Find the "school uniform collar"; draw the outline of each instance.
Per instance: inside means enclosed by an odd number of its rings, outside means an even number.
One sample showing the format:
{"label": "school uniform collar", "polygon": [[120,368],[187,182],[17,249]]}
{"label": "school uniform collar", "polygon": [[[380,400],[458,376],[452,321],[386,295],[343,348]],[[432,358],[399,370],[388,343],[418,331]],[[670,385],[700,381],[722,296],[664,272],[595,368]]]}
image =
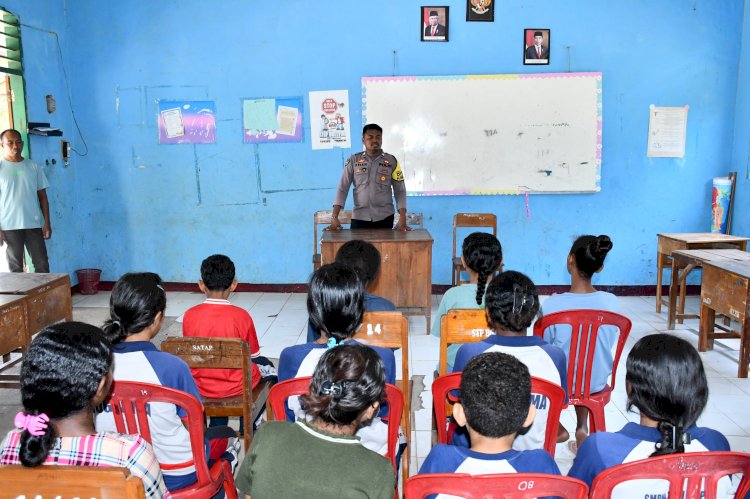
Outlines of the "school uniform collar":
{"label": "school uniform collar", "polygon": [[[633,439],[656,442],[661,439],[661,434],[657,428],[644,426],[634,422],[628,422],[618,433]],[[688,433],[693,431],[696,429],[695,424],[689,428],[685,429],[684,432]]]}
{"label": "school uniform collar", "polygon": [[359,437],[355,435],[348,435],[332,434],[314,427],[301,419],[297,419],[295,423],[307,433],[319,439],[335,443],[352,444],[356,445],[361,444]]}
{"label": "school uniform collar", "polygon": [[488,460],[492,461],[507,460],[509,461],[516,457],[520,454],[520,451],[512,449],[504,452],[493,454],[483,453],[472,450],[470,448],[460,447],[455,448],[466,455],[466,457],[481,460]]}
{"label": "school uniform collar", "polygon": [[230,305],[232,304],[228,300],[224,299],[220,299],[206,298],[203,304],[225,305]]}
{"label": "school uniform collar", "polygon": [[128,353],[144,351],[160,351],[154,344],[149,341],[136,341],[134,342],[122,342],[114,345],[112,350],[116,353]]}
{"label": "school uniform collar", "polygon": [[537,336],[503,336],[495,334],[490,336],[483,341],[499,346],[518,347],[540,346],[548,344],[545,340]]}

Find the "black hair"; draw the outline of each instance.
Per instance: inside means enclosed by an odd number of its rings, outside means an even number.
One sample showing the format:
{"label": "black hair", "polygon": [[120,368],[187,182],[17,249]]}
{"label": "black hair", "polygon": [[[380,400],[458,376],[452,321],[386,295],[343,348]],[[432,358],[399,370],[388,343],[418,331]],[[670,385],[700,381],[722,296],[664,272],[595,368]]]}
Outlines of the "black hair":
{"label": "black hair", "polygon": [[307,303],[307,307],[310,321],[316,329],[325,333],[339,342],[352,337],[361,324],[364,311],[364,288],[355,270],[347,265],[335,262],[320,267],[313,275],[310,282]]}
{"label": "black hair", "polygon": [[7,133],[16,133],[20,139],[22,137],[21,133],[17,130],[13,128],[10,128],[5,130],[0,133],[0,141],[2,141]]}
{"label": "black hair", "polygon": [[381,132],[382,135],[383,129],[379,125],[372,123],[369,124],[366,124],[363,128],[362,135],[364,136],[368,130],[375,130]]}
{"label": "black hair", "polygon": [[461,378],[460,391],[460,400],[469,426],[481,435],[490,438],[497,438],[520,432],[527,417],[531,402],[531,380],[528,367],[514,356],[499,352],[488,352],[473,357],[464,368]]}
{"label": "black hair", "polygon": [[485,290],[487,279],[495,273],[499,268],[502,262],[503,257],[501,244],[497,238],[491,234],[482,232],[475,232],[468,235],[464,240],[462,246],[462,253],[466,266],[478,274],[476,301],[478,305],[481,305]]}
{"label": "black hair", "polygon": [[114,285],[110,299],[110,319],[106,320],[102,328],[108,339],[114,344],[121,342],[130,335],[138,333],[152,324],[157,314],[166,310],[166,294],[162,286],[162,281],[158,274],[150,272],[125,273]]}
{"label": "black hair", "polygon": [[605,258],[614,245],[608,235],[595,236],[591,235],[582,235],[575,240],[569,253],[574,257],[577,268],[581,277],[590,280],[594,274],[603,266]]}
{"label": "black hair", "polygon": [[221,254],[215,254],[204,259],[201,265],[201,279],[206,287],[211,291],[223,291],[228,289],[232,284],[235,278],[235,265],[229,257]]}
{"label": "black hair", "polygon": [[342,245],[337,252],[335,257],[335,261],[352,267],[358,274],[363,283],[365,291],[375,279],[380,269],[381,261],[381,256],[379,250],[369,242],[361,240],[351,240]]}
{"label": "black hair", "polygon": [[320,359],[311,380],[309,394],[302,396],[300,401],[307,414],[328,424],[349,425],[358,421],[363,411],[376,402],[382,402],[385,396],[385,370],[380,356],[372,349],[366,346],[355,344],[351,345],[341,345],[327,350]]}
{"label": "black hair", "polygon": [[485,307],[490,326],[494,329],[500,327],[504,330],[519,333],[526,331],[533,321],[540,307],[537,289],[533,282],[524,274],[514,271],[505,271],[494,277],[488,286],[485,297]]}
{"label": "black hair", "polygon": [[[53,421],[68,417],[90,407],[101,381],[108,373],[112,365],[112,347],[100,328],[80,322],[64,322],[45,328],[32,341],[23,360],[20,377],[22,404],[27,415],[45,414]],[[46,459],[57,435],[52,424],[48,423],[44,435],[34,437],[26,429],[21,433],[19,457],[23,466],[32,467],[42,464]]]}
{"label": "black hair", "polygon": [[684,452],[684,432],[695,423],[705,407],[708,399],[708,385],[702,361],[695,348],[688,342],[670,334],[659,333],[642,337],[634,346],[628,356],[626,366],[626,381],[629,386],[627,408],[637,407],[642,415],[658,422],[661,439],[655,446],[656,450],[651,456]]}

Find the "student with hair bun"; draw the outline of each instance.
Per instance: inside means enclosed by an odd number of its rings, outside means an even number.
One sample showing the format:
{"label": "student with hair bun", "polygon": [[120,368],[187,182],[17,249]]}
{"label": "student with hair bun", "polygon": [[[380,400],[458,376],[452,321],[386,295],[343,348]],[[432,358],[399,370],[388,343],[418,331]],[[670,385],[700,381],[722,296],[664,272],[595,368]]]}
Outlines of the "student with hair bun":
{"label": "student with hair bun", "polygon": [[[528,367],[531,376],[542,378],[558,385],[567,391],[565,354],[559,348],[536,336],[527,336],[526,332],[536,316],[539,309],[539,299],[536,287],[526,275],[515,271],[505,271],[496,276],[489,284],[485,296],[485,307],[488,324],[495,334],[482,341],[461,346],[457,354],[453,372],[462,372],[470,359],[484,352],[502,352],[516,357]],[[513,449],[519,450],[540,449],[544,447],[545,432],[548,410],[547,398],[536,394],[531,399],[537,410],[537,417],[529,432],[516,438],[513,443]],[[460,428],[454,434],[453,444],[469,446],[467,433]]]}
{"label": "student with hair bun", "polygon": [[[501,267],[503,259],[502,247],[498,239],[491,234],[482,232],[475,232],[468,235],[462,243],[462,262],[469,276],[470,283],[454,287],[448,290],[442,298],[431,329],[431,335],[439,338],[441,333],[441,319],[450,309],[467,308],[482,308],[484,304],[484,296],[487,283]],[[447,356],[448,371],[452,370],[460,344],[448,345]]]}
{"label": "student with hair bun", "polygon": [[[729,451],[730,447],[726,437],[714,430],[695,426],[708,401],[708,384],[701,358],[695,348],[688,342],[670,334],[660,333],[642,337],[634,346],[627,358],[626,369],[627,408],[637,407],[640,418],[640,423],[627,423],[619,432],[597,432],[588,437],[581,445],[568,476],[582,480],[590,486],[597,475],[610,467],[655,456],[687,452],[716,451]],[[664,481],[646,480],[633,480],[617,486],[612,498],[651,497],[668,497],[667,485]],[[716,497],[734,497],[729,478],[719,480],[719,490]]]}
{"label": "student with hair bun", "polygon": [[46,328],[33,339],[24,358],[21,369],[21,397],[24,410],[16,415],[14,422],[17,429],[10,431],[0,446],[0,465],[21,464],[27,467],[43,465],[104,466],[124,467],[143,482],[146,498],[169,497],[156,457],[150,445],[139,435],[125,435],[112,432],[96,432],[94,425],[94,408],[108,396],[112,380],[112,356],[111,345],[99,328],[79,322],[65,322]]}
{"label": "student with hair bun", "polygon": [[[103,331],[114,345],[114,380],[149,383],[183,391],[202,401],[200,394],[186,362],[173,355],[161,351],[150,341],[161,331],[166,305],[166,294],[159,276],[153,272],[126,273],[115,283],[110,299],[110,318],[104,322]],[[184,409],[168,403],[150,404],[149,423],[154,450],[164,471],[164,480],[169,490],[178,490],[195,483],[197,479],[189,433],[182,420],[188,416]],[[225,426],[209,427],[205,435],[211,450],[207,453],[209,459],[224,458],[236,467],[239,441],[234,431]],[[96,417],[96,426],[99,431],[114,431],[115,424],[111,409],[108,404]]]}
{"label": "student with hair bun", "polygon": [[[596,290],[592,284],[592,276],[603,269],[605,258],[614,245],[608,236],[583,235],[576,239],[567,258],[567,269],[571,277],[571,287],[569,292],[551,295],[542,306],[542,314],[546,315],[564,310],[590,309],[601,310],[619,313],[620,309],[616,295],[608,292]],[[617,343],[618,333],[617,328],[611,326],[601,328],[598,333],[591,375],[591,392],[603,390],[612,371],[613,363],[613,346]],[[568,325],[556,325],[546,329],[544,335],[546,341],[561,348],[565,355],[567,365],[569,353],[572,328]],[[576,406],[577,423],[575,435],[576,445],[573,450],[579,446],[588,435],[588,408]],[[561,426],[561,442],[568,439],[568,432]]]}
{"label": "student with hair bun", "polygon": [[385,458],[365,448],[354,434],[375,417],[385,396],[385,369],[376,351],[362,345],[348,344],[325,350],[314,370],[308,395],[301,397],[308,416],[307,420],[299,419],[294,423],[274,421],[264,424],[255,435],[251,447],[240,468],[236,481],[237,487],[248,497],[259,499],[274,497],[296,497],[317,498],[350,497],[393,498],[395,488],[395,475],[390,462]]}

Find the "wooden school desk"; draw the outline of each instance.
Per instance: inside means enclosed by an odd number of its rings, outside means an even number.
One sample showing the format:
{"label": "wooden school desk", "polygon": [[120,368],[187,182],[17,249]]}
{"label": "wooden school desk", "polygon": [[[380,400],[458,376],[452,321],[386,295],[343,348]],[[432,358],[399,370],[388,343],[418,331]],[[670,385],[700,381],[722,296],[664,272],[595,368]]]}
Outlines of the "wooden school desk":
{"label": "wooden school desk", "polygon": [[68,274],[60,273],[0,273],[0,294],[19,295],[28,296],[27,307],[28,327],[29,333],[33,335],[45,327],[63,320],[72,320],[72,305],[70,289],[70,282]]}
{"label": "wooden school desk", "polygon": [[[750,359],[750,308],[750,260],[735,260],[717,261],[704,262],[701,295],[701,306],[698,350],[703,351],[713,348],[714,338],[740,338],[738,378],[748,378],[748,363]],[[740,323],[740,331],[715,332],[715,316],[717,312],[728,316]]]}
{"label": "wooden school desk", "polygon": [[672,267],[668,307],[668,329],[674,329],[676,318],[680,324],[686,318],[698,318],[701,316],[694,314],[686,314],[682,312],[677,312],[676,308],[678,289],[683,288],[688,274],[696,268],[701,268],[705,262],[750,261],[750,253],[735,249],[705,249],[701,250],[676,250],[672,252]]}
{"label": "wooden school desk", "polygon": [[357,239],[368,241],[378,249],[381,255],[381,263],[380,272],[370,290],[372,294],[383,297],[391,301],[405,314],[416,313],[420,315],[424,314],[426,318],[428,335],[430,331],[431,307],[431,276],[432,246],[433,240],[428,231],[424,229],[415,229],[411,231],[401,231],[385,229],[342,229],[344,230],[324,231],[321,240],[322,264],[333,263],[337,251],[346,242]]}
{"label": "wooden school desk", "polygon": [[[656,312],[660,314],[663,301],[662,296],[662,273],[664,268],[671,265],[671,255],[674,250],[713,249],[733,249],[746,250],[748,238],[714,233],[674,233],[670,234],[657,234],[658,239],[657,252],[657,274],[656,297]],[[680,288],[680,313],[684,315],[685,289],[685,281],[683,281]]]}
{"label": "wooden school desk", "polygon": [[[30,342],[30,336],[27,319],[27,297],[22,295],[0,295],[0,373],[19,363],[23,358]],[[0,388],[20,388],[19,375],[0,374]],[[21,353],[21,356],[11,359],[11,353]]]}

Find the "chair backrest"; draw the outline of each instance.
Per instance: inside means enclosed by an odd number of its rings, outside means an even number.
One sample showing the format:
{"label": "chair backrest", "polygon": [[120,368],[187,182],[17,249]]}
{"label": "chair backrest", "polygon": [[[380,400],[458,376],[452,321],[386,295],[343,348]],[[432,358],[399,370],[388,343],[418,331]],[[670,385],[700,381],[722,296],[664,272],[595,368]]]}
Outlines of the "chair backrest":
{"label": "chair backrest", "polygon": [[[318,242],[319,236],[319,225],[330,225],[332,218],[333,210],[322,210],[314,212],[314,234],[313,257],[313,261],[315,261],[315,255],[320,255],[320,250]],[[338,219],[342,225],[347,225],[351,224],[352,214],[352,210],[342,210],[339,212]]]}
{"label": "chair backrest", "polygon": [[243,376],[243,387],[242,394],[244,447],[247,452],[252,437],[253,409],[252,385],[249,346],[245,341],[239,338],[191,337],[169,337],[160,344],[160,349],[181,358],[190,368],[241,369]]}
{"label": "chair backrest", "polygon": [[494,334],[487,323],[486,314],[484,309],[452,309],[441,317],[440,341],[439,364],[439,375],[447,374],[447,349],[449,345],[460,343],[469,343],[481,341]]}
{"label": "chair backrest", "polygon": [[[269,392],[268,402],[270,415],[274,420],[284,421],[286,417],[286,409],[285,404],[289,397],[303,395],[309,392],[311,377],[307,376],[288,380],[278,383],[272,387]],[[395,450],[398,439],[398,429],[401,422],[403,407],[403,394],[396,386],[386,383],[386,398],[388,409],[388,442],[387,447],[388,451],[386,455],[390,460],[394,468],[395,473],[397,469]]]}
{"label": "chair backrest", "polygon": [[567,324],[572,327],[569,356],[567,379],[567,383],[569,399],[584,399],[589,397],[591,393],[590,389],[591,373],[599,329],[603,326],[613,326],[619,328],[619,335],[612,368],[611,383],[611,388],[614,389],[616,378],[616,370],[626,341],[632,326],[630,319],[617,313],[599,310],[582,309],[557,312],[544,316],[534,324],[534,335],[544,338],[544,330],[553,325]]}
{"label": "chair backrest", "polygon": [[738,487],[735,497],[745,497],[750,489],[750,454],[731,452],[695,452],[653,457],[616,466],[605,470],[596,477],[592,483],[590,499],[610,499],[613,490],[617,485],[631,480],[648,479],[657,479],[669,482],[669,499],[712,499],[716,498],[716,492],[719,479],[725,476],[740,473],[744,475]]}
{"label": "chair backrest", "polygon": [[230,476],[220,473],[216,479],[211,478],[207,464],[204,436],[204,422],[202,405],[195,397],[182,391],[163,386],[137,382],[114,381],[109,400],[117,432],[128,434],[139,434],[150,443],[152,443],[148,419],[147,404],[161,402],[170,403],[182,408],[187,414],[186,426],[190,436],[190,441],[197,478],[196,483],[180,490],[184,494],[195,494],[218,490],[225,479],[233,481],[230,485],[234,487],[233,478],[227,462],[221,460]]}
{"label": "chair backrest", "polygon": [[422,499],[429,495],[436,494],[448,494],[470,499],[483,499],[487,498],[504,499],[522,499],[549,496],[561,497],[565,499],[586,499],[588,488],[585,483],[576,479],[561,476],[533,473],[475,475],[447,473],[416,475],[407,480],[404,487],[404,499]]}
{"label": "chair backrest", "polygon": [[[433,410],[437,424],[438,443],[449,444],[456,423],[450,418],[450,425],[445,423],[449,407],[454,403],[460,401],[460,395],[457,399],[449,392],[460,389],[461,371],[451,374],[443,375],[434,380],[431,388],[433,400]],[[558,428],[561,412],[565,405],[565,391],[559,386],[546,380],[531,376],[531,388],[532,394],[538,394],[548,398],[548,413],[545,432],[544,447],[554,458]]]}
{"label": "chair backrest", "polygon": [[[420,212],[414,213],[416,212],[407,212],[406,216],[407,218],[407,225],[411,227],[415,227],[422,228],[423,226],[423,214]],[[398,223],[400,219],[400,215],[397,211],[394,215],[394,224]]]}
{"label": "chair backrest", "polygon": [[11,466],[0,466],[0,483],[2,483],[2,496],[7,497],[22,497],[44,499],[69,499],[85,497],[105,497],[109,499],[141,499],[145,496],[143,483],[138,477],[132,476],[125,467],[61,466],[44,465],[30,468],[20,465]]}
{"label": "chair backrest", "polygon": [[[377,312],[364,312],[362,324],[360,328],[355,334],[353,338],[359,342],[364,344],[386,348],[402,350],[402,378],[405,383],[409,379],[408,358],[408,320],[403,316],[401,312],[391,311],[381,311]],[[408,397],[410,394],[404,393]]]}
{"label": "chair backrest", "polygon": [[493,236],[497,236],[497,218],[495,214],[487,213],[456,213],[453,218],[453,257],[457,257],[457,229],[460,227],[491,227]]}

